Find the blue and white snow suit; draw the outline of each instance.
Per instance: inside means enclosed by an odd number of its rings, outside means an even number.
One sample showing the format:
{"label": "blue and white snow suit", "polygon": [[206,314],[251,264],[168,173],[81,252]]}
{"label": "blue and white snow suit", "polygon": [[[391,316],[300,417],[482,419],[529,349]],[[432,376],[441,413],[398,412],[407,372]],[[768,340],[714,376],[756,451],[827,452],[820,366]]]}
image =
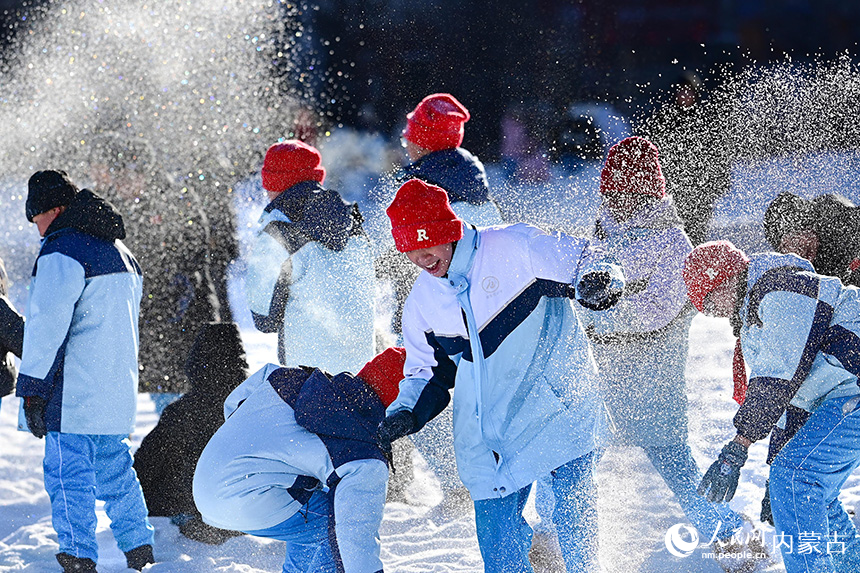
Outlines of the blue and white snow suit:
{"label": "blue and white snow suit", "polygon": [[47,230],[33,271],[24,334],[23,355],[16,394],[21,397],[40,396],[47,401],[45,418],[47,429],[44,468],[46,489],[51,497],[53,522],[61,552],[97,561],[95,498],[106,500],[105,508],[120,549],[126,551],[154,542],[140,485],[133,470],[128,435],[134,429],[138,381],[138,318],[143,276],[137,262],[120,240],[125,234],[121,216],[110,205],[88,190],[82,190]]}
{"label": "blue and white snow suit", "polygon": [[[478,227],[486,227],[503,224],[498,206],[489,196],[489,187],[483,163],[466,149],[458,147],[431,152],[405,167],[398,181],[403,182],[409,179],[417,178],[446,190],[452,210],[462,220]],[[412,440],[439,480],[444,493],[462,485],[456,475],[454,447],[451,439],[452,427],[452,414],[450,406],[428,423],[424,431],[414,436]],[[405,297],[417,276],[418,269],[409,263],[407,276],[411,279],[402,296]],[[388,239],[392,238],[388,227],[387,231]]]}
{"label": "blue and white snow suit", "polygon": [[[745,359],[750,368],[750,381],[745,400],[733,421],[739,434],[754,441],[764,438],[784,421],[784,414],[789,405],[811,413],[808,420],[780,451],[771,464],[770,493],[776,530],[793,541],[793,551],[782,551],[787,572],[853,570],[860,564],[860,545],[855,528],[838,499],[838,493],[847,478],[860,463],[860,420],[858,376],[860,372],[860,289],[843,286],[839,279],[815,274],[811,263],[793,254],[764,253],[752,256],[748,271],[746,294],[739,308],[740,334]],[[807,552],[798,551],[798,544],[804,541],[815,543],[817,549]]]}
{"label": "blue and white snow suit", "polygon": [[26,313],[27,318],[17,396],[40,396],[48,401],[46,421],[48,430],[85,434],[128,434],[133,430],[136,410],[138,371],[137,367],[139,302],[142,290],[142,272],[136,260],[107,224],[100,228],[99,221],[91,218],[99,198],[84,189],[66,212],[57,219],[47,231],[34,267]]}
{"label": "blue and white snow suit", "polygon": [[550,234],[524,224],[479,230],[464,224],[464,237],[457,243],[446,278],[436,278],[422,271],[406,302],[402,324],[407,357],[398,397],[388,408],[389,415],[401,410],[412,411],[417,431],[449,403],[449,389],[454,388],[454,443],[459,475],[476,503],[479,541],[487,570],[494,571],[497,563],[526,563],[531,530],[521,516],[522,504],[501,501],[508,496],[522,500],[535,480],[577,459],[582,467],[555,473],[556,515],[565,516],[558,532],[565,561],[592,564],[596,559],[596,514],[590,455],[601,442],[606,427],[596,368],[586,336],[570,300],[581,276],[595,268],[611,271],[615,288],[624,288],[618,267],[590,260],[587,240]]}
{"label": "blue and white snow suit", "polygon": [[[448,389],[454,387],[454,435],[459,474],[474,499],[505,497],[566,462],[593,451],[604,429],[604,413],[596,369],[588,341],[572,304],[573,287],[584,273],[597,267],[614,270],[618,284],[622,280],[616,267],[600,262],[591,264],[587,240],[557,234],[551,235],[527,224],[479,230],[464,224],[464,236],[457,244],[447,277],[437,278],[422,271],[406,302],[402,324],[407,358],[398,398],[388,407],[388,414],[404,409],[413,411],[419,429],[448,403]],[[469,337],[476,327],[481,341]],[[479,344],[483,355],[472,359]],[[468,330],[464,315],[471,323]]]}
{"label": "blue and white snow suit", "polygon": [[358,378],[346,373],[330,376],[319,370],[283,368],[270,364],[255,373],[228,396],[224,408],[226,420],[206,446],[197,465],[193,485],[195,502],[207,524],[287,541],[287,556],[284,571],[331,570],[360,573],[374,573],[382,570],[378,532],[385,502],[388,471],[383,455],[374,441],[375,430],[384,416],[384,408],[374,391]]}
{"label": "blue and white snow suit", "polygon": [[283,366],[315,365],[329,372],[358,371],[374,354],[374,275],[369,244],[361,225],[361,217],[355,205],[345,203],[336,192],[323,189],[316,181],[307,181],[295,185],[280,194],[265,208],[248,263],[246,286],[248,301],[256,327],[263,332],[279,332],[278,359]]}

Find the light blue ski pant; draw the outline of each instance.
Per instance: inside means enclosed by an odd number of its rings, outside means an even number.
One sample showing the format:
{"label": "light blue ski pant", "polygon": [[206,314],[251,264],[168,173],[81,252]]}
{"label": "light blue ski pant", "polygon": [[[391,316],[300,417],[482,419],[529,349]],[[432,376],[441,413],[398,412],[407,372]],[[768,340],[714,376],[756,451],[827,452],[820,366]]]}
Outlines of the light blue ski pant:
{"label": "light blue ski pant", "polygon": [[[598,529],[596,499],[597,493],[593,475],[594,466],[599,456],[595,451],[564,464],[550,473],[554,498],[553,521],[568,573],[590,573],[598,570]],[[477,535],[486,573],[534,573],[528,558],[528,554],[531,544],[532,530],[522,515],[531,484],[506,497],[475,501]]]}
{"label": "light blue ski pant", "polygon": [[265,529],[246,531],[248,534],[286,541],[286,554],[282,573],[336,573],[337,570],[329,539],[329,531],[331,511],[331,505],[327,494],[321,491],[315,491],[305,506],[298,512],[279,524]]}
{"label": "light blue ski pant", "polygon": [[860,463],[860,411],[853,396],[826,400],[812,414],[809,419],[773,460],[770,472],[770,496],[779,547],[787,573],[812,572],[816,573],[853,572],[860,570],[860,543],[854,526],[838,498],[840,490],[847,479]]}
{"label": "light blue ski pant", "polygon": [[97,499],[105,501],[105,511],[111,522],[110,526],[119,547],[124,552],[154,542],[154,530],[148,520],[144,497],[134,469],[129,440],[125,435],[90,435],[49,432],[45,439],[45,454],[43,465],[45,486],[51,501],[53,526],[57,534],[60,552],[97,561],[98,547],[96,536],[97,519],[95,509]]}
{"label": "light blue ski pant", "polygon": [[676,498],[687,518],[697,529],[701,539],[725,540],[730,538],[734,531],[742,527],[743,523],[742,518],[725,503],[712,503],[695,491],[703,477],[688,445],[680,444],[676,446],[660,447],[644,447],[645,454]]}

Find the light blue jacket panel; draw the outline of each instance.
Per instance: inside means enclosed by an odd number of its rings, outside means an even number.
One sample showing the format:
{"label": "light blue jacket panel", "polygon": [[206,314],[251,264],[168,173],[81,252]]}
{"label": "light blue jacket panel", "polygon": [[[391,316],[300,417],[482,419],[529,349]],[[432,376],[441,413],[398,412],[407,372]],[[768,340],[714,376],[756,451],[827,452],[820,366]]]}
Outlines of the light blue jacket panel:
{"label": "light blue jacket panel", "polygon": [[[366,236],[352,236],[347,240],[343,249],[335,251],[318,242],[303,238],[291,229],[288,217],[281,211],[274,209],[263,214],[248,265],[246,284],[248,303],[258,326],[262,331],[279,333],[279,361],[285,366],[313,365],[332,373],[346,371],[357,372],[374,355],[374,314],[375,286],[370,248]],[[269,225],[274,222],[286,223],[281,227]]]}
{"label": "light blue jacket panel", "polygon": [[22,363],[17,396],[39,395],[48,400],[46,419],[48,430],[81,434],[127,434],[134,429],[138,380],[138,322],[142,283],[141,271],[134,258],[121,241],[107,241],[70,229],[63,229],[45,240],[34,270],[27,310]]}
{"label": "light blue jacket panel", "polygon": [[823,400],[860,394],[856,377],[860,369],[860,289],[843,286],[839,279],[815,274],[811,263],[793,254],[762,253],[751,257],[747,280],[747,292],[739,312],[742,323],[741,338],[745,361],[750,368],[750,383],[746,399],[735,418],[735,425],[739,433],[753,440],[761,439],[768,434],[789,403],[811,413]]}
{"label": "light blue jacket panel", "polygon": [[[591,350],[570,298],[574,286],[586,271],[604,264],[589,250],[587,240],[550,234],[523,224],[477,230],[467,227],[456,248],[447,278],[437,279],[422,271],[404,308],[403,328],[407,359],[399,396],[387,411],[411,410],[420,426],[444,407],[447,387],[454,386],[454,440],[459,474],[474,500],[502,497],[516,491],[563,464],[593,450],[605,431],[604,407],[599,392],[597,374]],[[469,333],[477,329],[481,336],[470,339]]]}
{"label": "light blue jacket panel", "polygon": [[313,476],[323,484],[334,470],[323,441],[296,423],[293,409],[284,401],[267,381],[268,376],[280,366],[269,364],[251,376],[230,394],[225,403],[225,422],[214,435],[202,453],[195,472],[193,487],[195,502],[205,521],[215,527],[242,531],[264,529],[281,523],[301,508],[301,504],[287,491],[295,482],[297,476]]}

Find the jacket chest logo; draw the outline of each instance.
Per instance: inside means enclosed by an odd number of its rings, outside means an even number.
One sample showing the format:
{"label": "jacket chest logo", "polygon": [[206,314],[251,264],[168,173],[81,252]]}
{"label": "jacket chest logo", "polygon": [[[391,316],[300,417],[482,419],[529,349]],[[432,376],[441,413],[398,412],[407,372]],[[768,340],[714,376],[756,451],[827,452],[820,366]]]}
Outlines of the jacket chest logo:
{"label": "jacket chest logo", "polygon": [[499,288],[500,284],[499,280],[493,276],[487,276],[482,280],[481,285],[482,288],[486,293],[491,294],[495,293]]}
{"label": "jacket chest logo", "polygon": [[417,241],[422,241],[429,240],[429,237],[428,237],[425,229],[419,229],[421,228],[417,229]]}

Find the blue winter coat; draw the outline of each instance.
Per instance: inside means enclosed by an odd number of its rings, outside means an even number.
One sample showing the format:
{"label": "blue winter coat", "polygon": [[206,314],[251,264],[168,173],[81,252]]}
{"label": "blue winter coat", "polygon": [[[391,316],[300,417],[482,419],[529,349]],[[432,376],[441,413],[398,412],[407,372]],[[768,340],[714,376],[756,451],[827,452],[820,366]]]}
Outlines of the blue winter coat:
{"label": "blue winter coat", "polygon": [[283,192],[265,208],[249,259],[246,280],[246,292],[256,327],[263,332],[279,332],[278,359],[283,366],[315,365],[329,372],[356,371],[374,356],[374,276],[369,243],[361,227],[361,217],[355,205],[345,203],[336,192],[325,190],[312,180],[298,184]]}
{"label": "blue winter coat", "polygon": [[198,461],[193,484],[194,500],[206,523],[220,528],[245,531],[265,529],[281,523],[299,511],[317,489],[329,490],[333,500],[331,518],[340,558],[346,572],[376,572],[382,570],[378,532],[384,507],[388,472],[383,455],[376,445],[373,434],[384,415],[384,408],[374,391],[360,379],[347,373],[330,376],[318,370],[279,367],[270,363],[251,376],[229,395],[224,405],[225,421],[206,446]]}
{"label": "blue winter coat", "polygon": [[811,413],[823,400],[860,394],[857,382],[860,364],[860,289],[843,286],[839,279],[815,274],[811,263],[793,254],[764,253],[752,256],[748,271],[746,293],[737,315],[741,322],[740,335],[745,360],[750,368],[749,385],[745,400],[733,420],[739,434],[753,441],[766,437],[790,405]]}
{"label": "blue winter coat", "polygon": [[[592,266],[587,240],[549,234],[523,224],[479,230],[464,225],[464,236],[457,244],[446,278],[436,278],[422,271],[406,302],[402,325],[407,358],[399,394],[387,411],[411,410],[419,429],[449,402],[449,389],[454,387],[454,442],[459,475],[475,500],[505,497],[571,460],[593,451],[604,430],[604,409],[591,350],[570,298],[580,277]],[[615,286],[623,286],[617,267],[603,266],[615,272]]]}
{"label": "blue winter coat", "polygon": [[138,373],[138,318],[142,287],[142,272],[136,260],[119,239],[125,235],[121,216],[112,206],[88,190],[82,190],[64,212],[48,228],[34,267],[27,307],[22,359],[16,394],[21,397],[38,395],[47,400],[46,421],[48,431],[84,434],[129,434],[134,428],[137,399]]}

